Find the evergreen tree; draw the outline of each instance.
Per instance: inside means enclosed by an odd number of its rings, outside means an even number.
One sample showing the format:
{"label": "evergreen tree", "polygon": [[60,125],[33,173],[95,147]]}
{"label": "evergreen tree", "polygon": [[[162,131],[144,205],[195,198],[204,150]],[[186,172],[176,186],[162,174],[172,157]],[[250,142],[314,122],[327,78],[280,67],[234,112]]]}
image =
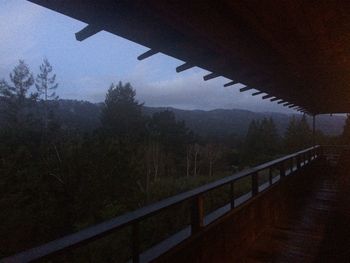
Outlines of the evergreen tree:
{"label": "evergreen tree", "polygon": [[243,162],[251,165],[266,161],[273,158],[279,151],[279,142],[280,140],[278,134],[277,129],[272,118],[269,119],[265,118],[261,121],[257,121],[253,120],[250,124],[248,130],[243,146],[242,155],[243,153]]}
{"label": "evergreen tree", "polygon": [[32,94],[28,95],[29,90],[34,83],[34,78],[27,65],[23,60],[19,60],[19,64],[14,68],[12,73],[10,73],[10,79],[12,83],[8,84],[5,80],[0,80],[0,94],[5,105],[6,121],[9,127],[15,128],[15,129],[29,121],[29,117],[32,113],[30,110],[30,108],[36,100],[37,97],[36,94]]}
{"label": "evergreen tree", "polygon": [[261,123],[261,129],[262,133],[260,137],[261,137],[262,147],[262,152],[267,156],[274,156],[279,151],[280,147],[280,139],[277,130],[276,126],[272,118],[267,119],[265,117]]}
{"label": "evergreen tree", "polygon": [[58,100],[59,97],[56,94],[55,90],[57,89],[58,85],[56,81],[56,74],[52,74],[53,70],[51,65],[47,59],[45,58],[39,68],[41,72],[37,76],[35,80],[35,86],[37,91],[38,97],[43,101],[44,105],[44,114],[43,119],[45,136],[46,138],[48,127],[48,123],[54,119],[54,114],[52,110],[50,112],[48,102],[50,100]]}
{"label": "evergreen tree", "polygon": [[286,149],[290,152],[300,150],[309,146],[312,144],[312,132],[307,122],[305,115],[303,115],[303,117],[299,120],[296,119],[294,115],[292,118],[291,118],[285,134],[285,143]]}
{"label": "evergreen tree", "polygon": [[59,98],[56,94],[55,90],[57,89],[58,85],[58,83],[56,83],[56,74],[52,74],[53,69],[51,65],[47,59],[45,58],[39,68],[40,72],[37,76],[35,80],[35,85],[38,93],[38,97],[42,99],[46,102],[49,100],[56,100]]}
{"label": "evergreen tree", "polygon": [[105,100],[104,108],[102,109],[101,118],[102,129],[110,136],[114,136],[126,138],[139,138],[144,131],[144,119],[142,115],[142,105],[135,98],[136,92],[129,83],[124,84],[120,81],[116,86],[112,83],[107,93]]}

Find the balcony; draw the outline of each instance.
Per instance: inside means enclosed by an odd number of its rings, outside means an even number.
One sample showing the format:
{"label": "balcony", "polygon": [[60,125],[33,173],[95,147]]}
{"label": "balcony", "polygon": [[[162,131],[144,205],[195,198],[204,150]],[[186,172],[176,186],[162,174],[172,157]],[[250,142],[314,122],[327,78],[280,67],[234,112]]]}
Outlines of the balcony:
{"label": "balcony", "polygon": [[[345,173],[348,148],[339,146],[315,146],[241,172],[181,194],[176,195],[156,203],[85,229],[81,231],[4,259],[1,262],[29,262],[41,259],[53,259],[68,256],[76,249],[96,240],[118,232],[123,228],[131,227],[132,231],[130,236],[132,255],[131,262],[230,262],[306,262],[324,260],[328,262],[343,262],[348,256],[347,245],[350,240],[350,230],[347,223],[350,216],[349,202],[347,193],[350,182]],[[160,213],[189,201],[188,212],[190,224],[164,240],[142,252],[142,222]],[[206,194],[225,188],[229,189],[230,197],[226,204],[212,211],[205,213]],[[235,187],[242,180],[249,180],[250,190],[239,196],[235,195]]]}

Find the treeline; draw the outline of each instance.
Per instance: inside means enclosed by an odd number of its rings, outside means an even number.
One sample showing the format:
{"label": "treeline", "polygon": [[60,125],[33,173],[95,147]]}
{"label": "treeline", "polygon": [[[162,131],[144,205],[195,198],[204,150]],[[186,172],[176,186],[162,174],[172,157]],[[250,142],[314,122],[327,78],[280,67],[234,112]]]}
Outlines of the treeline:
{"label": "treeline", "polygon": [[[251,122],[246,138],[231,136],[226,138],[200,137],[188,129],[183,121],[176,120],[174,112],[166,110],[146,117],[142,112],[142,104],[135,99],[136,93],[129,83],[110,84],[100,116],[101,126],[91,133],[86,133],[67,127],[63,127],[57,112],[59,106],[56,92],[59,87],[49,61],[45,58],[35,78],[23,60],[14,68],[9,77],[9,82],[2,80],[0,84],[0,96],[2,121],[0,131],[0,216],[0,257],[22,250],[93,224],[162,198],[229,174],[249,166],[273,159],[283,154],[307,147],[312,144],[312,133],[304,117],[297,119],[293,117],[284,137],[280,136],[272,119]],[[319,134],[318,140],[325,139]]]}

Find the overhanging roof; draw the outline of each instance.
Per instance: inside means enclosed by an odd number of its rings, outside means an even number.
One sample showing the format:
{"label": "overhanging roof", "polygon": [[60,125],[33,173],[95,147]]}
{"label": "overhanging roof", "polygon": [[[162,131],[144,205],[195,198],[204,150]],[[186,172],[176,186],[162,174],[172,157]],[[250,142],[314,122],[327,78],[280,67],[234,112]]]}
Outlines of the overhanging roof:
{"label": "overhanging roof", "polygon": [[134,1],[100,0],[102,1],[82,0],[71,1],[67,0],[30,0],[30,1],[87,23],[92,26],[81,33],[92,33],[102,29],[148,47],[157,52],[161,52],[187,62],[183,68],[190,66],[198,66],[215,73],[212,77],[220,75],[267,93],[303,108],[312,114],[350,112],[350,1],[324,0],[313,1],[297,0],[292,1],[258,0],[231,1],[227,0],[203,1],[166,1],[162,0],[148,1],[142,0]]}

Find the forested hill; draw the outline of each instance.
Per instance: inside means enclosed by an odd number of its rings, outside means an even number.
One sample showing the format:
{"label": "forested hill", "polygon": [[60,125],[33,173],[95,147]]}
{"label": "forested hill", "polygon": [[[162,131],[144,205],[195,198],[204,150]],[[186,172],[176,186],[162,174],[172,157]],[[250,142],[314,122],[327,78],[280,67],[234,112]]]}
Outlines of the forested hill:
{"label": "forested hill", "polygon": [[[288,125],[291,115],[273,112],[263,112],[259,113],[246,110],[234,109],[217,109],[208,111],[200,110],[183,110],[172,108],[162,108],[144,107],[144,112],[151,115],[155,112],[165,110],[167,109],[173,111],[179,120],[184,120],[189,128],[201,135],[207,135],[209,136],[214,135],[225,136],[233,133],[240,136],[246,134],[249,125],[252,120],[261,120],[264,118],[272,118],[277,127],[278,131],[282,134],[284,133]],[[342,133],[346,118],[345,116],[335,115],[332,116],[328,115],[317,116],[316,128],[320,130],[327,135],[338,135]],[[308,120],[311,128],[312,126],[312,119],[308,117]]]}
{"label": "forested hill", "polygon": [[[174,112],[177,119],[185,121],[187,127],[199,135],[206,136],[224,137],[233,134],[240,136],[245,136],[249,123],[254,119],[259,120],[265,117],[271,117],[274,121],[278,130],[281,134],[285,131],[291,116],[286,114],[271,112],[265,112],[259,113],[245,110],[233,109],[218,109],[209,111],[199,110],[184,110],[172,108],[158,107],[143,107],[144,114],[151,115],[156,112],[166,110],[170,110]],[[66,100],[59,100],[58,114],[63,127],[75,128],[82,131],[91,131],[100,125],[100,113],[103,103],[94,104],[86,101]],[[337,135],[341,133],[345,122],[346,116],[335,116],[323,115],[317,117],[317,129],[321,130],[328,135]],[[311,125],[311,119],[309,121]]]}

